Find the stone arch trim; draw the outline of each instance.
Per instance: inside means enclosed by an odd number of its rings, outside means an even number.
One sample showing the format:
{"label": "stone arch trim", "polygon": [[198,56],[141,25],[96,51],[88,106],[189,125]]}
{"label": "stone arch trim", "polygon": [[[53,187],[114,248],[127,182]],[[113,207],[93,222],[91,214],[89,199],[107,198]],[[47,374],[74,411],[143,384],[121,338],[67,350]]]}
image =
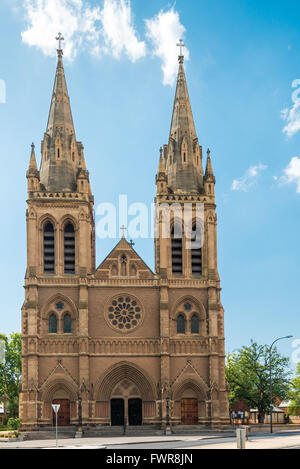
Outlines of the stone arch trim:
{"label": "stone arch trim", "polygon": [[65,214],[67,215],[62,216],[60,220],[59,219],[59,224],[62,232],[63,232],[67,224],[70,223],[74,226],[74,231],[77,232],[79,227],[78,222],[78,221],[74,216],[70,214]]}
{"label": "stone arch trim", "polygon": [[[52,309],[50,309],[51,304],[55,302],[61,301],[65,303],[69,306],[69,310],[68,311],[71,316],[74,320],[78,318],[78,309],[74,302],[68,297],[60,293],[57,294],[53,295],[52,295],[41,308],[41,313],[42,317],[46,317],[47,319],[47,313],[51,311],[51,312],[55,312],[58,317],[59,317],[59,315],[56,311],[52,311]],[[65,307],[64,311],[67,312],[66,309]]]}
{"label": "stone arch trim", "polygon": [[117,384],[122,380],[126,378],[133,382],[136,385],[145,401],[152,401],[156,400],[156,389],[152,379],[147,372],[136,365],[125,361],[109,367],[97,381],[95,388],[94,398],[98,401],[106,402],[109,401],[112,393]]}
{"label": "stone arch trim", "polygon": [[203,314],[203,318],[207,317],[206,316],[206,310],[203,304],[200,300],[195,297],[191,295],[185,295],[187,296],[180,297],[174,304],[172,308],[172,315],[174,318],[176,314],[177,316],[177,310],[180,305],[186,302],[191,302],[195,304],[199,307],[200,314]]}
{"label": "stone arch trim", "polygon": [[53,224],[54,231],[57,229],[58,223],[56,219],[52,214],[48,213],[44,214],[40,217],[38,222],[39,230],[42,231],[43,231],[45,224],[45,223],[49,221],[50,222]]}
{"label": "stone arch trim", "polygon": [[77,401],[77,390],[72,382],[68,380],[65,376],[61,375],[54,378],[48,381],[42,390],[42,402],[52,402],[55,392],[61,388],[65,390],[69,396],[70,401]]}
{"label": "stone arch trim", "polygon": [[173,386],[172,393],[173,400],[179,400],[186,389],[190,389],[194,390],[199,400],[207,401],[208,397],[207,395],[208,389],[205,383],[193,377],[186,377],[185,379],[181,380]]}

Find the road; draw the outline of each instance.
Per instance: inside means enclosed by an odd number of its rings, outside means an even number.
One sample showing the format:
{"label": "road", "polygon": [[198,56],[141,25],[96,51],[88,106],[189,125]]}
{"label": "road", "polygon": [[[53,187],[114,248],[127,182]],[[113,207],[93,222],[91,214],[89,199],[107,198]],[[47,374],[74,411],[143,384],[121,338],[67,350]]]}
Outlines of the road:
{"label": "road", "polygon": [[[194,436],[182,436],[175,435],[166,437],[139,437],[97,438],[75,439],[59,440],[58,445],[59,449],[99,449],[106,448],[110,450],[119,450],[124,449],[132,451],[142,449],[158,449],[162,450],[169,449],[173,450],[180,449],[236,449],[236,439],[232,437],[223,437],[208,435]],[[246,444],[246,449],[300,449],[300,433],[287,432],[278,434],[268,435],[251,436]],[[38,441],[27,441],[21,442],[11,440],[7,442],[0,442],[0,449],[34,449],[51,448],[55,449],[56,440]]]}

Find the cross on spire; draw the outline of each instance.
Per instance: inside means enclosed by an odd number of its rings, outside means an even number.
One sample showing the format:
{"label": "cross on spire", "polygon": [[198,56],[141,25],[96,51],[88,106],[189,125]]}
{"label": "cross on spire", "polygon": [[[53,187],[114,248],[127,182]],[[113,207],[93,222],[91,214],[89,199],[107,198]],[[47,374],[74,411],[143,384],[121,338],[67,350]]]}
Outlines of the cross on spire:
{"label": "cross on spire", "polygon": [[62,49],[62,41],[64,41],[64,38],[60,32],[59,31],[57,38],[56,36],[56,40],[58,41],[58,50],[61,51]]}
{"label": "cross on spire", "polygon": [[120,229],[122,232],[122,238],[125,238],[125,234],[127,230],[127,229],[123,224]]}
{"label": "cross on spire", "polygon": [[180,38],[179,43],[177,43],[177,47],[181,48],[180,49],[180,53],[179,57],[182,58],[184,57],[183,53],[183,49],[185,46],[185,45],[182,39],[181,40]]}

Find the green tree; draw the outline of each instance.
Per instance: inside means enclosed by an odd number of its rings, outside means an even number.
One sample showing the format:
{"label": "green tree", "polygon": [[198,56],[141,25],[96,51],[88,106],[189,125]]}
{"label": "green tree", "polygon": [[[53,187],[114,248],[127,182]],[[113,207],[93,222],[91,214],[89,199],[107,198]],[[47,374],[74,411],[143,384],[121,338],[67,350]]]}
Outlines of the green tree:
{"label": "green tree", "polygon": [[294,380],[293,378],[291,389],[289,393],[289,397],[292,401],[291,404],[288,409],[288,414],[291,415],[298,415],[300,412],[300,363],[298,363],[296,376]]}
{"label": "green tree", "polygon": [[[263,424],[265,416],[270,410],[270,348],[266,345],[259,345],[252,341],[249,347],[244,346],[238,352],[227,355],[226,377],[229,387],[230,408],[241,398],[246,402],[249,407],[258,409],[258,422]],[[289,380],[290,372],[289,367],[289,359],[280,355],[276,348],[273,348],[271,357],[273,392],[273,405],[278,398],[283,399],[287,398],[290,383]]]}
{"label": "green tree", "polygon": [[1,334],[0,337],[5,343],[5,359],[4,363],[0,364],[0,401],[6,398],[8,399],[8,404],[7,408],[10,417],[18,417],[19,388],[21,379],[21,334],[17,333],[13,333],[9,337]]}

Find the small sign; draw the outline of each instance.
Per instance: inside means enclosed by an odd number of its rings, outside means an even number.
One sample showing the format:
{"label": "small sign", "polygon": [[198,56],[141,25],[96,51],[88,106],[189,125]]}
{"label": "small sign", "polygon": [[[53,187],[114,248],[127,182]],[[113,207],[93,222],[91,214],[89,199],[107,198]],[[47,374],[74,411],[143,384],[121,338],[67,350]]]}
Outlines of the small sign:
{"label": "small sign", "polygon": [[60,408],[60,405],[58,404],[52,404],[53,412],[54,410],[55,414],[57,414]]}

